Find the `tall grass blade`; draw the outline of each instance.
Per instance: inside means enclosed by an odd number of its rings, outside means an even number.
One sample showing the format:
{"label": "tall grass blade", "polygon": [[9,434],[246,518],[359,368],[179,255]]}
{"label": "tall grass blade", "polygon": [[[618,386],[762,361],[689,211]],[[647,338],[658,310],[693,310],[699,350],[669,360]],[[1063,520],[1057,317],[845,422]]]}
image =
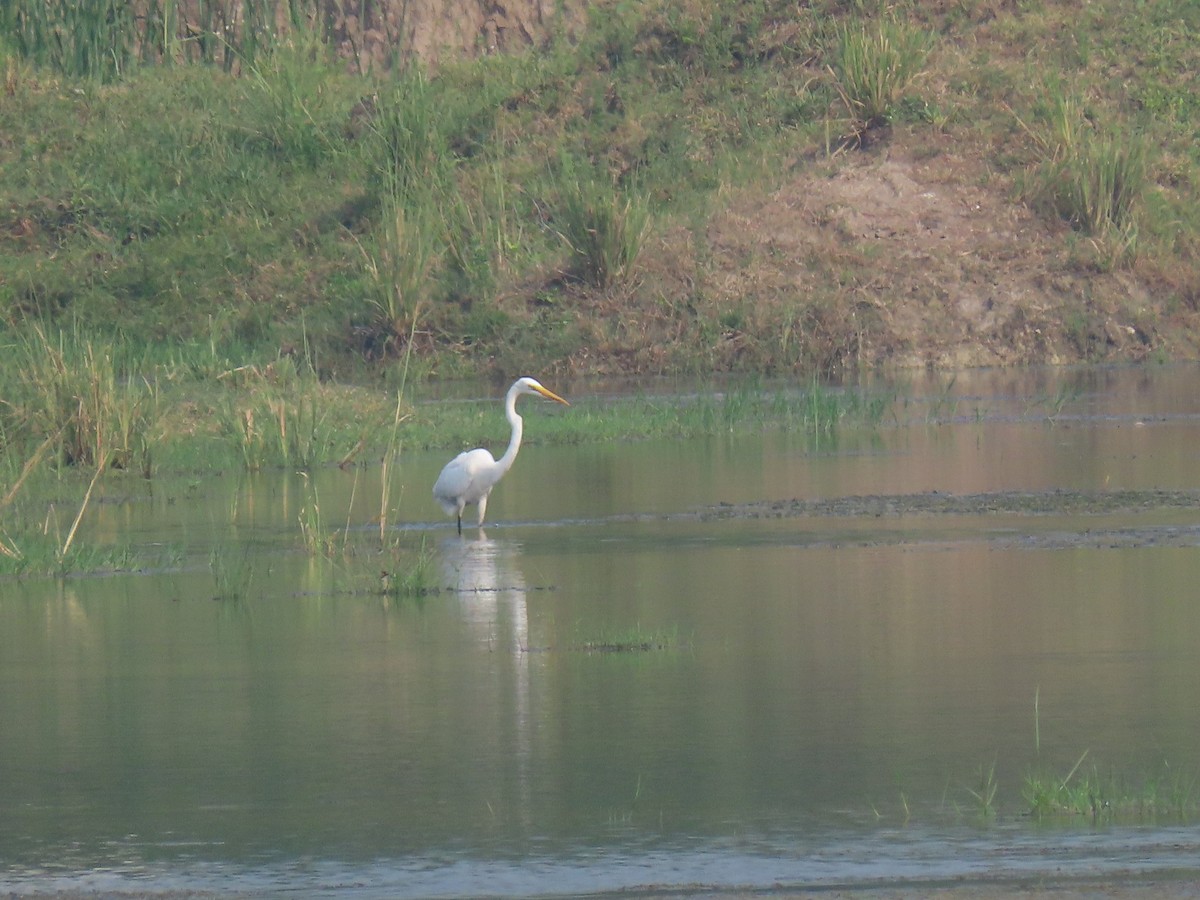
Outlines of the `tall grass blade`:
{"label": "tall grass blade", "polygon": [[59,554],[60,560],[65,560],[70,549],[85,512],[89,504],[95,486],[106,467],[101,463],[96,469],[90,482],[78,511],[68,532]]}

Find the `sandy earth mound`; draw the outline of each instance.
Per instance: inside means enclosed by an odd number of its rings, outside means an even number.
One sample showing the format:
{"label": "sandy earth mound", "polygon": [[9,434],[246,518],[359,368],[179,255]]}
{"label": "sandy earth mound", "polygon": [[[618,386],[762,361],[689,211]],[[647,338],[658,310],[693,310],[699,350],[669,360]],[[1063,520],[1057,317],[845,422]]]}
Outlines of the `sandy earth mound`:
{"label": "sandy earth mound", "polygon": [[847,153],[832,160],[796,164],[793,177],[772,195],[740,198],[715,220],[708,235],[726,290],[759,297],[834,293],[845,316],[858,319],[863,362],[947,367],[1066,362],[1087,359],[1141,360],[1166,340],[1161,312],[1144,286],[1130,272],[1099,270],[1085,260],[1095,252],[1086,238],[1041,215],[997,186],[969,161],[941,149],[935,156],[894,146],[868,153]]}

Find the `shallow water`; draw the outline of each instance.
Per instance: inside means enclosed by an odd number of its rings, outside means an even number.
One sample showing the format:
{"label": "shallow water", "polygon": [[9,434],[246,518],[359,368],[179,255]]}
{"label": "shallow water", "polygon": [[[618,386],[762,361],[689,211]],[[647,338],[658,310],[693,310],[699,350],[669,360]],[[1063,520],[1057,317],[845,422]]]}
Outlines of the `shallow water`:
{"label": "shallow water", "polygon": [[[1167,815],[1038,824],[1023,816],[1022,781],[1031,770],[1094,775],[1131,793],[1169,784],[1200,790],[1200,602],[1200,369],[978,374],[903,386],[895,415],[883,427],[814,442],[796,434],[526,449],[491,501],[488,528],[456,535],[427,494],[446,453],[406,456],[397,527],[434,554],[443,591],[416,601],[384,602],[347,574],[299,553],[299,516],[316,491],[327,523],[369,530],[379,492],[368,471],[160,484],[99,503],[88,537],[163,547],[164,565],[144,574],[7,583],[0,606],[0,892],[204,890],[374,896],[531,896],[647,887],[763,888],[1191,872],[1200,871],[1200,828]],[[994,766],[996,816],[982,817],[970,792]]]}

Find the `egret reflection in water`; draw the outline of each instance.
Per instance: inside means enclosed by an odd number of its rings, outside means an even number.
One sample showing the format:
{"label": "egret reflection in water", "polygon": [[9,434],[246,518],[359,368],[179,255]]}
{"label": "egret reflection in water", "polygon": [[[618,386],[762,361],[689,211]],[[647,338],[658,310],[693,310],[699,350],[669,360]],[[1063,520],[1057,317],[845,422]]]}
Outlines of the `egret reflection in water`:
{"label": "egret reflection in water", "polygon": [[473,642],[484,643],[492,649],[490,683],[476,686],[479,693],[490,693],[485,705],[495,716],[491,726],[495,742],[509,745],[516,768],[517,797],[513,808],[525,826],[533,823],[533,762],[536,726],[531,695],[533,656],[530,650],[530,633],[526,583],[520,567],[521,544],[510,540],[491,540],[481,528],[474,540],[455,535],[441,543],[442,575],[459,605],[463,621]]}
{"label": "egret reflection in water", "polygon": [[517,541],[494,541],[481,529],[474,540],[455,536],[444,541],[441,547],[442,572],[445,583],[455,594],[462,607],[465,619],[479,636],[493,642],[509,638],[512,652],[522,652],[528,645],[527,587],[519,565],[520,545]]}

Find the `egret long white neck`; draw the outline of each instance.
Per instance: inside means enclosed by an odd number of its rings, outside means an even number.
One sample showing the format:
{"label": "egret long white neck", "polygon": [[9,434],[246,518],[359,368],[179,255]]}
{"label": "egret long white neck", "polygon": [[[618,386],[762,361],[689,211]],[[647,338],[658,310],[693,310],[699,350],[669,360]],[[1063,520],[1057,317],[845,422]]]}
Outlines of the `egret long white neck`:
{"label": "egret long white neck", "polygon": [[515,385],[509,391],[506,397],[505,409],[506,417],[512,428],[509,444],[504,454],[497,462],[498,471],[503,474],[511,467],[516,458],[520,448],[523,432],[523,421],[521,416],[517,414],[515,404],[520,393]]}

